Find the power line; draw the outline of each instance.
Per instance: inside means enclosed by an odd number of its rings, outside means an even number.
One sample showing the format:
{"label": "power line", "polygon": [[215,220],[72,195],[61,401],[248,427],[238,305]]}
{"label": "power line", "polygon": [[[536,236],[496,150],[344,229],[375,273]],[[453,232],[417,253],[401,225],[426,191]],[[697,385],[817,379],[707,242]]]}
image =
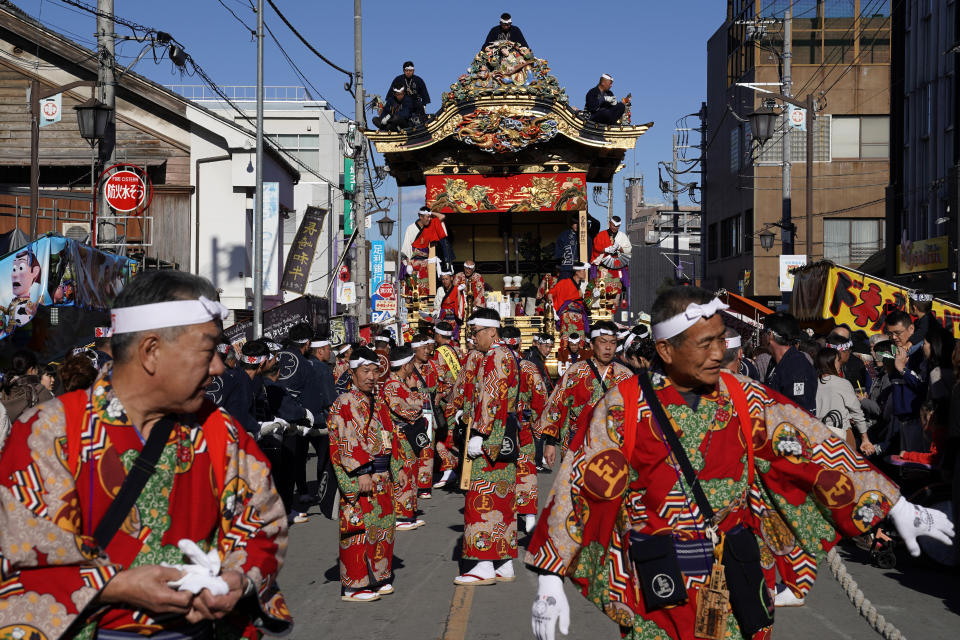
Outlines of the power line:
{"label": "power line", "polygon": [[252,38],[256,38],[256,30],[247,25],[245,21],[237,15],[237,13],[232,9],[222,0],[217,0],[219,4],[231,14],[235,20],[239,22],[245,29],[245,30],[251,34]]}
{"label": "power line", "polygon": [[348,81],[345,85],[345,90],[352,93],[353,73],[337,65],[327,58],[317,50],[305,39],[280,10],[272,0],[267,0],[271,7],[290,30],[311,52],[327,64],[336,70],[347,75]]}

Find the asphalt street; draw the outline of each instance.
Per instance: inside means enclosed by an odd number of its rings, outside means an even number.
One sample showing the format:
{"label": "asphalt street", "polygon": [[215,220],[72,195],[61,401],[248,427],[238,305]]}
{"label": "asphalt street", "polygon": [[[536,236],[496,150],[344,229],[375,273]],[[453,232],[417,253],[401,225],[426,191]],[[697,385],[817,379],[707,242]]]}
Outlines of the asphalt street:
{"label": "asphalt street", "polygon": [[[341,602],[337,555],[338,525],[313,509],[309,522],[292,526],[288,556],[279,581],[295,620],[293,639],[339,638],[460,640],[531,639],[529,607],[536,591],[536,576],[516,563],[517,581],[477,587],[456,587],[452,582],[458,571],[456,557],[462,532],[462,495],[435,489],[433,499],[420,501],[426,525],[414,531],[398,532],[395,553],[396,593],[371,604]],[[851,574],[880,613],[901,630],[905,638],[957,638],[960,621],[960,575],[899,553],[897,568],[885,571],[870,565],[867,553],[847,544],[841,550]],[[775,637],[779,640],[871,639],[879,637],[854,608],[824,563],[820,568],[818,579],[804,607],[776,610]],[[620,638],[617,627],[566,583],[571,609],[570,639],[609,640]],[[554,476],[541,475],[541,507]]]}

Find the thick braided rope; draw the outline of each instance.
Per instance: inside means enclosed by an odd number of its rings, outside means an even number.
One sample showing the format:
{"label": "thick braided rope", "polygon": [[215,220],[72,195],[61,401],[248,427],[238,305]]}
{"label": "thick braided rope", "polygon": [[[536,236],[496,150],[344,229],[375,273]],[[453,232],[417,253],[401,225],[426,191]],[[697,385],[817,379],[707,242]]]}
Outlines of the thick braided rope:
{"label": "thick braided rope", "polygon": [[900,630],[878,613],[876,609],[849,573],[835,546],[826,557],[831,573],[837,580],[855,608],[867,620],[871,627],[887,640],[906,640]]}

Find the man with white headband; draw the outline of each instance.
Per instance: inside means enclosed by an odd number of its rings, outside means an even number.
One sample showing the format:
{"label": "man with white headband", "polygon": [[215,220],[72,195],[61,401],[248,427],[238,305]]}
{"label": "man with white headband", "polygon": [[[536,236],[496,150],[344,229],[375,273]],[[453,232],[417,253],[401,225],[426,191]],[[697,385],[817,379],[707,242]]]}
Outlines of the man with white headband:
{"label": "man with white headband", "polygon": [[476,271],[476,263],[472,260],[466,260],[463,264],[463,272],[457,273],[453,283],[458,289],[462,287],[462,290],[465,296],[468,316],[478,308],[485,307],[485,283],[482,275]]}
{"label": "man with white headband", "polygon": [[[410,345],[414,353],[414,364],[413,375],[419,383],[419,389],[424,396],[423,413],[428,425],[429,445],[420,452],[420,459],[417,471],[417,486],[420,499],[430,499],[432,495],[436,437],[436,416],[439,410],[436,405],[436,398],[439,381],[438,373],[434,365],[433,358],[436,342],[425,333],[416,333]],[[456,467],[456,459],[444,446],[439,451],[448,458],[443,466],[449,469]]]}
{"label": "man with white headband", "polygon": [[619,309],[623,287],[623,278],[628,267],[632,250],[632,245],[627,235],[621,231],[621,218],[613,215],[610,220],[608,229],[601,232],[594,238],[591,259],[591,263],[598,266],[598,276],[597,283],[604,291],[607,298],[613,300],[613,310]]}
{"label": "man with white headband", "polygon": [[766,372],[765,384],[775,391],[783,395],[811,413],[816,411],[817,374],[808,358],[796,348],[800,335],[799,323],[791,314],[778,312],[761,319],[764,329],[761,338],[764,344],[771,353],[772,361]]}
{"label": "man with white headband", "polygon": [[408,60],[403,63],[401,74],[395,77],[391,84],[391,88],[401,86],[405,87],[405,93],[412,99],[414,106],[413,124],[417,125],[426,123],[425,111],[425,106],[431,102],[430,97],[425,83],[420,76],[415,74],[415,66],[413,62]]}
{"label": "man with white headband", "polygon": [[462,284],[458,285],[454,276],[453,266],[445,262],[439,262],[437,272],[441,282],[437,287],[434,302],[434,319],[446,321],[453,327],[453,339],[459,341],[460,328],[467,315],[467,298],[465,294],[466,286]]}
{"label": "man with white headband", "polygon": [[827,345],[837,349],[840,353],[843,377],[851,382],[857,392],[862,396],[868,393],[872,385],[871,376],[862,360],[858,357],[849,357],[855,351],[853,337],[849,328],[844,325],[837,325],[829,335],[826,341]]}
{"label": "man with white headband", "polygon": [[426,399],[414,374],[414,350],[406,345],[390,349],[389,359],[391,372],[388,379],[380,391],[381,402],[387,407],[392,426],[391,431],[395,434],[398,444],[393,453],[392,465],[394,486],[393,490],[394,510],[397,520],[397,531],[414,530],[424,525],[425,521],[416,517],[418,503],[417,492],[417,474],[421,452],[429,443],[423,409]]}
{"label": "man with white headband", "polygon": [[631,99],[630,93],[618,103],[611,89],[613,82],[613,76],[603,73],[597,85],[588,91],[585,98],[585,110],[588,115],[588,119],[599,124],[612,125],[619,124]]}
{"label": "man with white headband", "polygon": [[520,29],[513,25],[512,18],[509,13],[503,13],[500,17],[499,24],[490,30],[484,43],[480,50],[482,51],[488,46],[501,41],[511,41],[523,47],[529,48],[527,43]]}
{"label": "man with white headband", "polygon": [[134,277],[115,299],[112,315],[114,362],[103,368],[93,386],[44,402],[13,426],[0,458],[0,554],[4,559],[4,583],[20,587],[0,591],[0,629],[22,628],[37,638],[96,637],[123,634],[212,638],[214,620],[229,614],[244,634],[256,633],[253,620],[266,618],[272,629],[289,627],[292,619],[274,582],[287,546],[287,527],[282,505],[266,472],[269,462],[243,427],[209,401],[203,392],[211,376],[224,372],[215,350],[228,310],[216,300],[217,290],[204,278],[174,270],[148,270]]}
{"label": "man with white headband", "polygon": [[516,492],[519,420],[517,409],[519,382],[519,366],[517,358],[500,339],[500,316],[493,309],[478,309],[468,321],[478,350],[485,354],[483,364],[475,384],[475,391],[478,395],[470,418],[466,454],[473,460],[464,505],[464,527],[461,574],[454,580],[454,584],[473,586],[516,580],[512,561],[517,555]]}
{"label": "man with white headband", "polygon": [[416,104],[414,98],[409,95],[404,84],[400,83],[392,86],[384,102],[379,115],[372,119],[373,123],[379,130],[397,132],[410,126],[411,120],[416,114]]}
{"label": "man with white headband", "polygon": [[[333,370],[335,379],[339,387],[342,375],[350,373],[349,363],[352,347],[350,343],[336,344],[332,347],[336,360]],[[342,392],[337,395],[341,395]]]}
{"label": "man with white headband", "polygon": [[329,425],[331,457],[340,491],[339,526],[339,561],[343,602],[371,602],[394,592],[392,581],[392,566],[395,525],[390,464],[394,440],[385,406],[373,393],[378,371],[376,355],[366,347],[355,350],[350,364],[354,383],[349,392],[338,397],[331,408]]}
{"label": "man with white headband", "polygon": [[575,332],[568,335],[566,339],[562,342],[557,354],[558,374],[561,378],[570,367],[578,362],[588,359],[593,356],[589,346],[585,346],[583,334]]}
{"label": "man with white headband", "polygon": [[[714,637],[769,638],[773,600],[766,586],[757,537],[772,528],[787,552],[793,540],[820,561],[832,544],[836,532],[852,537],[873,529],[888,513],[913,554],[920,554],[915,537],[928,534],[948,543],[954,532],[945,515],[906,503],[896,486],[805,411],[754,381],[720,372],[725,345],[725,327],[719,311],[726,306],[710,292],[696,287],[674,287],[658,295],[651,312],[658,361],[653,371],[629,378],[610,390],[597,405],[582,447],[565,458],[525,560],[541,576],[532,614],[536,638],[552,638],[558,619],[562,634],[569,628],[569,608],[561,582],[565,575],[588,594],[606,594],[596,601],[613,621],[610,632],[625,627],[644,637],[692,639],[698,626]],[[729,592],[729,605],[722,599],[699,600],[707,587]],[[831,465],[839,450],[851,464]],[[725,571],[727,584],[716,584],[712,575]]]}
{"label": "man with white headband", "polygon": [[[546,385],[535,363],[525,360],[519,360],[519,382],[517,404],[517,413],[520,420],[518,443],[520,449],[517,461],[517,484],[516,493],[517,511],[526,533],[532,533],[535,525],[538,509],[537,448],[533,431],[547,403],[548,393]],[[519,352],[521,341],[521,330],[514,326],[502,328],[501,334],[506,344],[515,354]]]}
{"label": "man with white headband", "polygon": [[314,369],[314,378],[315,382],[312,393],[318,395],[319,413],[314,416],[314,423],[306,434],[308,441],[313,447],[316,455],[317,501],[322,512],[332,514],[334,505],[332,490],[335,478],[330,455],[330,444],[328,432],[328,417],[332,406],[338,396],[333,368],[330,362],[332,350],[329,336],[323,335],[312,338],[310,345],[311,349],[309,360]]}
{"label": "man with white headband", "polygon": [[623,380],[632,376],[630,369],[615,360],[617,341],[617,327],[612,321],[600,321],[591,326],[591,355],[577,362],[568,368],[551,394],[536,428],[536,434],[545,439],[544,458],[547,464],[553,467],[557,460],[562,460],[568,451],[578,443],[577,432],[585,430],[593,409],[607,391]]}
{"label": "man with white headband", "polygon": [[441,213],[434,213],[426,206],[422,206],[418,212],[417,220],[406,228],[400,253],[408,259],[408,265],[416,279],[416,290],[409,293],[416,296],[429,296],[428,265],[430,246],[436,246],[439,253],[441,241],[448,237],[447,230],[444,223],[445,215]]}
{"label": "man with white headband", "polygon": [[474,414],[475,401],[479,398],[476,387],[486,353],[478,350],[471,334],[472,329],[468,325],[467,338],[468,352],[463,356],[462,366],[451,389],[447,392],[444,402],[444,415],[448,425],[453,434],[452,438],[461,460],[466,458],[466,430]]}
{"label": "man with white headband", "polygon": [[589,311],[583,295],[588,275],[589,265],[581,261],[573,265],[572,275],[559,281],[550,292],[550,298],[556,314],[556,327],[562,338],[576,332],[583,333],[589,329]]}
{"label": "man with white headband", "polygon": [[449,392],[453,387],[462,368],[463,357],[456,345],[452,340],[454,332],[451,324],[441,321],[436,324],[434,331],[436,344],[431,364],[436,373],[437,381],[434,393],[436,405],[437,432],[435,437],[436,449],[441,461],[441,478],[432,487],[437,488],[445,486],[453,477],[458,466],[457,445],[454,440],[453,425],[445,418],[448,412]]}
{"label": "man with white headband", "polygon": [[942,322],[932,313],[934,298],[933,294],[927,293],[920,290],[912,290],[909,294],[909,314],[914,317],[914,332],[909,341],[914,345],[922,343],[928,332],[943,328]]}
{"label": "man with white headband", "polygon": [[308,323],[300,323],[290,328],[283,350],[277,356],[279,367],[278,383],[285,388],[288,394],[305,409],[307,421],[296,438],[296,457],[294,469],[299,506],[294,522],[303,523],[309,520],[307,509],[310,504],[316,501],[316,497],[311,495],[307,481],[306,467],[310,444],[307,433],[314,425],[316,416],[322,413],[321,396],[317,391],[316,373],[308,357],[310,353],[313,330]]}

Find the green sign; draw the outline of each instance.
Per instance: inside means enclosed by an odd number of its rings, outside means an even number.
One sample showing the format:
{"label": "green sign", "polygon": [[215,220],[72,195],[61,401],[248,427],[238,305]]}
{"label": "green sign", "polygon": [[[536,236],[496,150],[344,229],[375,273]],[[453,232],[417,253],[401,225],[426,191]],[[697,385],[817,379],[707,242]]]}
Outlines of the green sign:
{"label": "green sign", "polygon": [[344,181],[344,234],[348,237],[352,235],[354,231],[354,222],[352,214],[353,193],[355,186],[355,178],[353,162],[353,158],[344,158],[344,165],[343,169]]}

